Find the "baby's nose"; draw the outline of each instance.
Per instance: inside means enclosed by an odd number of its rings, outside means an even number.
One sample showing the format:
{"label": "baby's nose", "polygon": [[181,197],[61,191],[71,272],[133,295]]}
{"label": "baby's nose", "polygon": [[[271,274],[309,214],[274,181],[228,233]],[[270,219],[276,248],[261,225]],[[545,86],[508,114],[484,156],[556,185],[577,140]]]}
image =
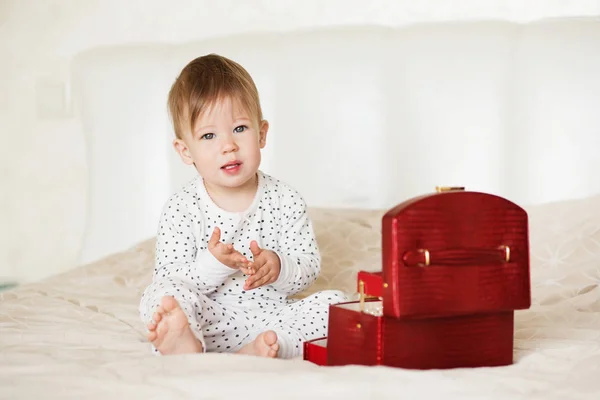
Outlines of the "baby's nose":
{"label": "baby's nose", "polygon": [[235,141],[231,138],[225,141],[223,145],[223,152],[225,153],[229,152],[236,151],[238,147]]}

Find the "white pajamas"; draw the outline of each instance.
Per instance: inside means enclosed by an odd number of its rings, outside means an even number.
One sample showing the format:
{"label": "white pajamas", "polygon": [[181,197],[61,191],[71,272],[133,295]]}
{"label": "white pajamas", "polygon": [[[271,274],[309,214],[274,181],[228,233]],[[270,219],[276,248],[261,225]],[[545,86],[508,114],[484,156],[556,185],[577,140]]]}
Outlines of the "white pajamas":
{"label": "white pajamas", "polygon": [[[156,259],[153,281],[143,293],[140,304],[141,318],[145,325],[150,321],[163,296],[171,295],[176,298],[188,317],[191,329],[203,345],[204,351],[223,352],[235,352],[266,330],[276,331],[280,345],[279,358],[289,358],[301,355],[304,341],[327,335],[329,305],[348,300],[341,291],[323,291],[296,302],[287,298],[306,289],[317,279],[320,271],[320,255],[304,200],[296,191],[274,178],[259,171],[257,193],[251,206],[243,213],[229,212],[217,207],[206,191],[201,177],[196,178],[168,200],[161,217],[157,236]],[[215,226],[221,228],[221,242],[230,243],[251,261],[253,257],[249,247],[251,240],[256,240],[260,248],[271,250],[278,254],[281,261],[280,277],[271,284],[246,291],[242,288],[247,277],[241,272],[221,264],[206,248]]]}

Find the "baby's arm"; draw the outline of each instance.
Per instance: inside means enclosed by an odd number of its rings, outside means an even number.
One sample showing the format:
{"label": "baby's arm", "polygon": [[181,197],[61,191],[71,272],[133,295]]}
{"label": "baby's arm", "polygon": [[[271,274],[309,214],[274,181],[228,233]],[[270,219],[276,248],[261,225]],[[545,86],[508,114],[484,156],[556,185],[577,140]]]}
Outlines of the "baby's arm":
{"label": "baby's arm", "polygon": [[197,234],[204,234],[201,228],[194,232],[194,218],[186,206],[185,201],[178,196],[173,196],[166,204],[160,219],[156,245],[156,263],[154,274],[154,280],[173,278],[184,281],[198,288],[201,293],[206,295],[215,291],[231,274],[236,273],[237,269],[231,268],[222,263],[206,248],[198,249],[196,239]]}
{"label": "baby's arm", "polygon": [[278,279],[270,285],[276,289],[289,295],[299,293],[313,284],[319,276],[321,265],[321,260],[319,251],[311,222],[308,215],[306,203],[299,194],[295,193],[285,197],[282,219],[282,230],[280,238],[280,247],[277,253],[281,262],[281,267]]}

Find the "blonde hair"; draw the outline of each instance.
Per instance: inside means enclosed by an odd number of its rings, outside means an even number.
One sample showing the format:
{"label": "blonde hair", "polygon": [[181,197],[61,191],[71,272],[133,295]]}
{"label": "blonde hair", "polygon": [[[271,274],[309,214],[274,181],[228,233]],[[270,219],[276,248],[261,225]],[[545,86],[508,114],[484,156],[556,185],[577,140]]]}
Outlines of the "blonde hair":
{"label": "blonde hair", "polygon": [[262,112],[258,92],[253,80],[247,71],[239,64],[225,57],[215,54],[209,54],[195,59],[188,63],[182,70],[170,89],[168,97],[168,107],[176,137],[181,139],[185,130],[185,123],[192,130],[199,116],[216,102],[228,97],[240,102],[241,106],[252,115],[256,116],[259,123],[262,119]]}

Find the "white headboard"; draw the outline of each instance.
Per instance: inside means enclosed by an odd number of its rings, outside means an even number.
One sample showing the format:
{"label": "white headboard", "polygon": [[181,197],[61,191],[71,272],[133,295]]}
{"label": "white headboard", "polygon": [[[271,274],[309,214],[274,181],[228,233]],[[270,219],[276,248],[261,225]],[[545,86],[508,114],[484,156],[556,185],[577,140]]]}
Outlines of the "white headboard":
{"label": "white headboard", "polygon": [[407,198],[433,190],[435,185],[464,185],[469,189],[496,193],[523,204],[537,203],[579,197],[600,192],[600,111],[600,22],[591,20],[552,20],[536,23],[471,22],[426,24],[394,29],[359,26],[286,33],[239,35],[180,45],[154,44],[93,49],[77,56],[73,66],[73,85],[76,110],[80,115],[87,142],[89,165],[89,218],[82,261],[88,261],[154,235],[159,212],[166,198],[195,172],[182,166],[171,147],[172,134],[166,111],[167,90],[180,70],[191,59],[211,51],[233,58],[248,69],[258,85],[266,118],[272,123],[262,169],[298,188],[313,207],[388,208]]}

